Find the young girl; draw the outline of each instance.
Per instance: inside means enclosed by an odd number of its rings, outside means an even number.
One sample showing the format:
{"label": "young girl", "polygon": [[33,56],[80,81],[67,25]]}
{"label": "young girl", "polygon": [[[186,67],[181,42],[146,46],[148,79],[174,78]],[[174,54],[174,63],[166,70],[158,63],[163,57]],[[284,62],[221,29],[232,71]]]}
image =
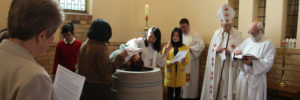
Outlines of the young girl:
{"label": "young girl", "polygon": [[55,57],[54,62],[54,67],[53,72],[55,77],[55,75],[57,67],[58,63],[59,64],[74,72],[75,70],[75,66],[77,62],[78,53],[81,45],[83,43],[79,40],[76,40],[74,36],[74,27],[72,23],[67,23],[69,24],[65,24],[62,28],[61,34],[63,35],[64,39],[64,40],[59,41],[59,42],[56,47]]}
{"label": "young girl", "polygon": [[[181,87],[185,86],[186,82],[186,77],[185,68],[186,66],[189,62],[189,50],[188,46],[184,45],[182,41],[182,33],[181,29],[177,28],[173,29],[171,37],[171,43],[168,44],[164,47],[172,47],[170,51],[167,54],[166,52],[167,61],[167,65],[165,68],[165,79],[164,84],[167,88],[168,86],[168,100],[174,100],[173,94],[175,88],[175,100],[180,100],[180,97]],[[182,51],[186,51],[184,50],[188,50],[188,52],[184,58],[179,62],[178,61],[173,63],[171,63],[172,60],[178,52]]]}

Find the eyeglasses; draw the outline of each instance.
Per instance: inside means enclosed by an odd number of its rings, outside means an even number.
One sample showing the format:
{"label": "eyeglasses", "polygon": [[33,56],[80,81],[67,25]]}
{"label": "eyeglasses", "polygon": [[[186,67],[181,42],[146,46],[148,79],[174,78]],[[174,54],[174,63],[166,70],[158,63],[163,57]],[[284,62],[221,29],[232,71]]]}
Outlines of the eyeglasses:
{"label": "eyeglasses", "polygon": [[252,32],[248,31],[248,34],[258,34],[259,32],[260,31]]}

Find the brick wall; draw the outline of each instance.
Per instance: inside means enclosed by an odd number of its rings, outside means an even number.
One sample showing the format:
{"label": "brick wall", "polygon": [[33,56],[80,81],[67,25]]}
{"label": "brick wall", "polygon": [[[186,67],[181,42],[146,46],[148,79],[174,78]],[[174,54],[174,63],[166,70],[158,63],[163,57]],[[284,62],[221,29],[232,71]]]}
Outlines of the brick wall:
{"label": "brick wall", "polygon": [[39,64],[42,65],[49,74],[52,75],[52,74],[54,59],[55,52],[56,46],[57,43],[52,43],[49,48],[47,52],[37,57],[36,59]]}
{"label": "brick wall", "polygon": [[[87,37],[86,34],[89,27],[92,22],[92,17],[91,15],[83,14],[79,15],[81,14],[66,14],[66,21],[65,19],[64,24],[68,23],[70,22],[74,24],[74,31],[76,39],[80,40],[81,41],[85,41]],[[64,37],[60,36],[60,40],[64,39],[62,38]]]}

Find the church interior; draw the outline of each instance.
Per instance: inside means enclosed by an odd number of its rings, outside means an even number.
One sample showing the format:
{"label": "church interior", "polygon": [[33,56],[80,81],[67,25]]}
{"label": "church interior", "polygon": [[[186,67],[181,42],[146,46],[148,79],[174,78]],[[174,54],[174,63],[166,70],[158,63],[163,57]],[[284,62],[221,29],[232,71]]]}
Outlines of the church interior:
{"label": "church interior", "polygon": [[[234,19],[232,24],[235,29],[242,33],[242,39],[244,40],[249,37],[249,25],[254,21],[262,22],[265,29],[265,35],[268,36],[276,47],[276,54],[272,67],[267,73],[267,96],[268,100],[300,100],[300,39],[296,38],[300,35],[300,31],[299,8],[299,0],[58,0],[60,6],[63,10],[65,14],[65,19],[63,23],[54,34],[54,41],[46,53],[44,53],[36,58],[37,62],[45,69],[52,78],[54,77],[53,71],[53,67],[56,47],[59,41],[64,39],[63,35],[60,34],[63,25],[69,23],[74,23],[74,28],[75,38],[83,42],[87,39],[87,32],[94,19],[103,19],[110,23],[112,30],[112,36],[107,46],[109,54],[120,48],[120,45],[125,43],[132,38],[143,37],[146,30],[153,26],[159,27],[161,32],[161,44],[165,45],[170,42],[171,30],[175,27],[179,27],[179,21],[181,18],[185,18],[189,19],[191,29],[197,31],[202,38],[205,44],[205,48],[202,52],[199,61],[199,95],[196,100],[199,100],[201,93],[203,81],[204,80],[207,57],[211,40],[215,31],[221,27],[221,23],[218,17],[218,11],[223,4],[226,3],[234,9],[235,13]],[[7,28],[7,20],[8,14],[12,0],[1,0],[0,7],[0,30]],[[168,91],[167,87],[163,86],[163,94],[164,100],[167,100]],[[162,81],[164,79],[164,68],[161,68]],[[293,44],[285,43],[289,39],[293,40]],[[291,45],[286,47],[286,44]]]}

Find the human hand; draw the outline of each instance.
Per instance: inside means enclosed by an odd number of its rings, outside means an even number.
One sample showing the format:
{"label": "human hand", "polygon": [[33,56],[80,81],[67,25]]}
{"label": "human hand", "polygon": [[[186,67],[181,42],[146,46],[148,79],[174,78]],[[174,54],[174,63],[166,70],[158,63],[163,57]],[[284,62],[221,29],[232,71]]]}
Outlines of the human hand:
{"label": "human hand", "polygon": [[168,43],[166,48],[165,49],[164,55],[165,54],[166,54],[171,50],[172,46],[172,44],[170,43]]}
{"label": "human hand", "polygon": [[172,64],[176,64],[180,61],[175,61],[177,62],[171,63]]}
{"label": "human hand", "polygon": [[181,62],[184,62],[185,60],[185,58],[181,59]]}
{"label": "human hand", "polygon": [[253,64],[252,63],[252,59],[253,60],[252,56],[243,56],[242,60],[241,61],[246,64],[249,65]]}
{"label": "human hand", "polygon": [[241,50],[237,50],[233,53],[236,55],[238,55],[242,54],[242,51]]}
{"label": "human hand", "polygon": [[140,58],[140,56],[138,52],[137,54],[135,54],[134,58],[134,62],[137,62]]}
{"label": "human hand", "polygon": [[231,53],[228,49],[224,49],[226,54],[226,55],[230,55]]}
{"label": "human hand", "polygon": [[218,48],[216,51],[216,53],[220,53],[226,48]]}

